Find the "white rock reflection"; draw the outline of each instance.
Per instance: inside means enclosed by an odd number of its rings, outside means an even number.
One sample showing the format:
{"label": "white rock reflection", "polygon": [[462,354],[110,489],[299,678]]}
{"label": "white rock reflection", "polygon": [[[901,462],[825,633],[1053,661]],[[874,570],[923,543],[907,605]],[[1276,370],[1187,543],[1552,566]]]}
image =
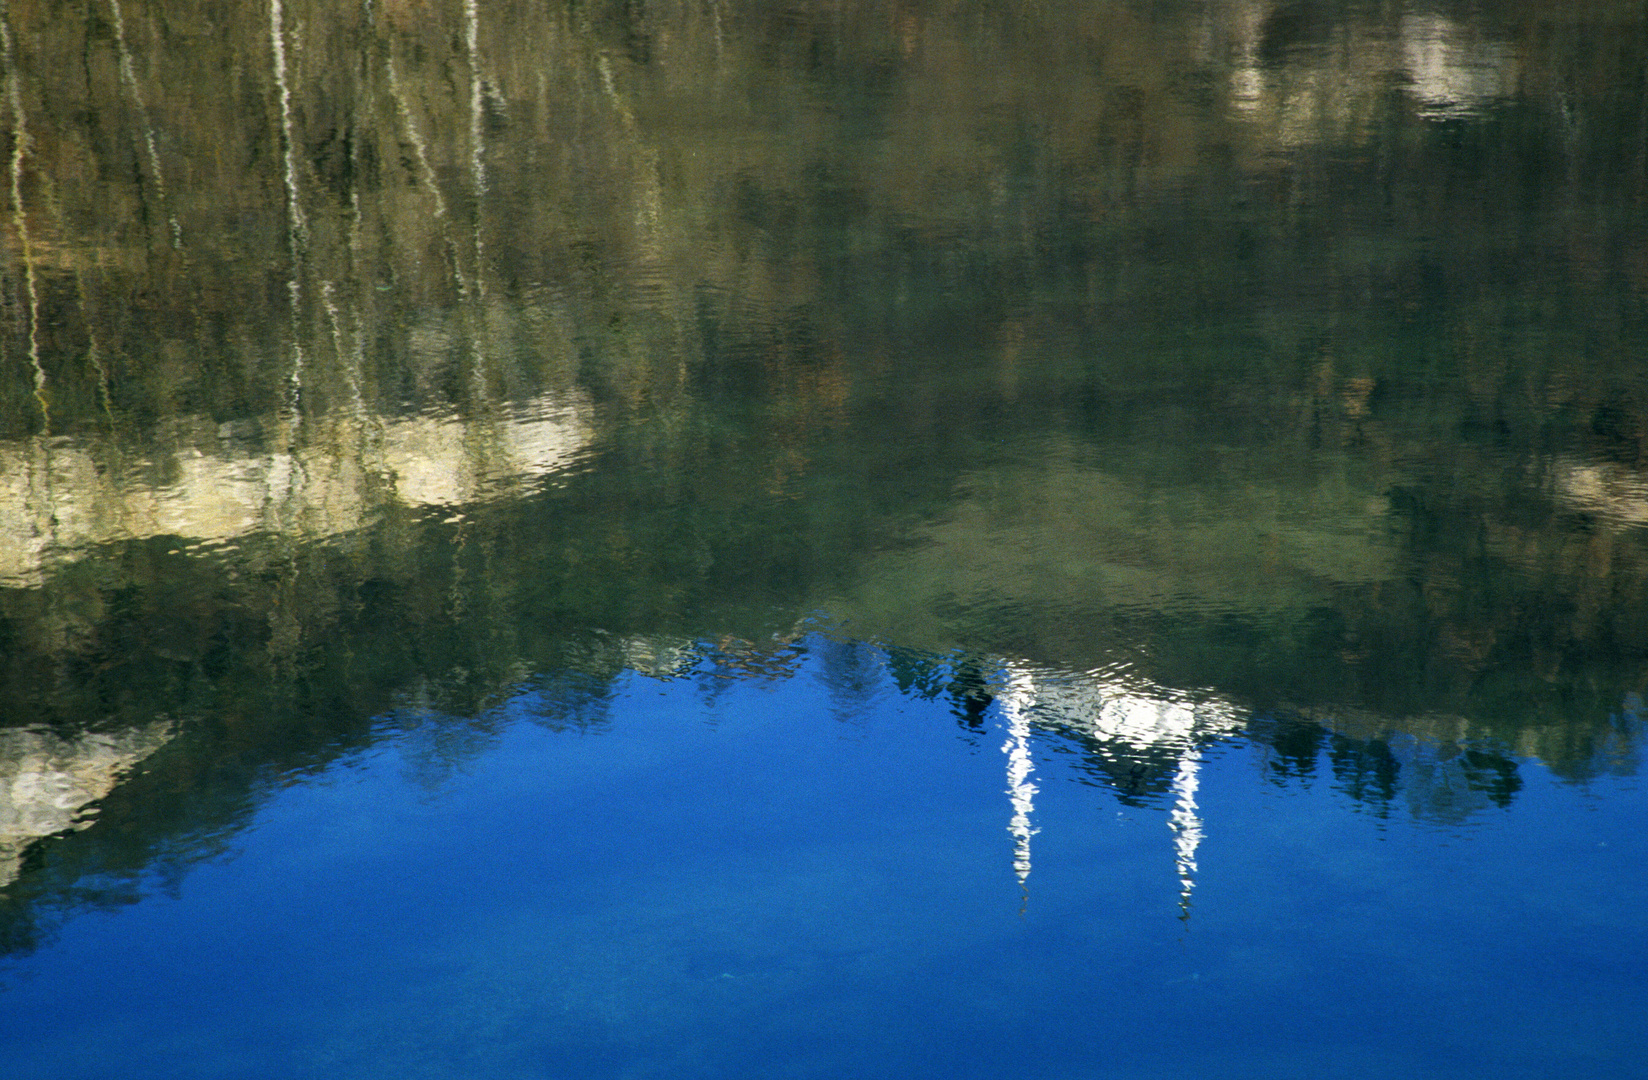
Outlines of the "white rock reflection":
{"label": "white rock reflection", "polygon": [[156,750],[176,733],[170,724],[159,722],[115,733],[89,733],[68,739],[40,728],[0,730],[0,888],[17,878],[24,849],[40,838],[89,826],[94,819],[84,812],[88,805],[107,795],[133,766]]}
{"label": "white rock reflection", "polygon": [[386,418],[361,414],[332,415],[305,424],[299,444],[289,452],[270,452],[228,425],[202,432],[182,422],[162,440],[177,446],[168,455],[125,460],[115,447],[85,440],[47,437],[0,444],[0,586],[38,586],[55,565],[105,543],[165,535],[210,545],[261,531],[297,532],[312,539],[340,534],[368,525],[385,506],[454,507],[492,498],[571,465],[592,438],[584,401],[565,395],[546,395],[514,408],[471,417],[445,412]]}
{"label": "white rock reflection", "polygon": [[1019,661],[1004,664],[1004,686],[999,698],[1008,729],[1008,790],[1013,804],[1009,830],[1015,841],[1014,869],[1022,885],[1027,885],[1031,867],[1031,800],[1037,789],[1028,780],[1032,766],[1029,747],[1032,721],[1078,733],[1097,744],[1101,754],[1122,763],[1137,763],[1165,752],[1176,760],[1171,788],[1175,800],[1169,819],[1179,883],[1180,912],[1187,918],[1197,872],[1197,852],[1205,834],[1196,799],[1203,743],[1239,732],[1244,726],[1234,705],[1215,699],[1193,699],[1141,679],[1104,671],[1075,674],[1035,668]]}
{"label": "white rock reflection", "polygon": [[1332,28],[1326,39],[1296,42],[1276,38],[1276,18],[1282,6],[1269,0],[1238,0],[1225,6],[1207,37],[1208,49],[1222,41],[1227,65],[1226,92],[1233,114],[1264,129],[1270,143],[1284,149],[1370,130],[1392,83],[1402,86],[1423,118],[1456,119],[1476,115],[1516,93],[1520,77],[1520,57],[1508,42],[1484,38],[1469,26],[1435,14],[1408,14],[1394,21],[1363,17],[1348,18]]}
{"label": "white rock reflection", "polygon": [[1571,509],[1590,514],[1615,527],[1648,526],[1648,473],[1621,463],[1585,460],[1573,457],[1557,457],[1552,461],[1550,473],[1554,495],[1559,503]]}
{"label": "white rock reflection", "polygon": [[[1033,867],[1032,839],[1039,831],[1035,825],[1034,736],[1036,727],[1076,735],[1124,776],[1132,766],[1146,765],[1158,776],[1171,775],[1172,808],[1167,819],[1178,879],[1180,912],[1187,918],[1198,869],[1197,854],[1205,832],[1197,801],[1203,746],[1245,730],[1244,713],[1217,697],[1180,693],[1129,673],[1110,670],[1074,673],[1018,661],[997,661],[990,685],[1005,735],[1000,751],[1006,756],[1006,789],[1011,808],[1007,828],[1013,843],[1012,868],[1026,896]],[[790,677],[795,671],[753,659],[765,655],[791,656],[805,634],[799,630],[762,646],[727,638],[716,644],[661,636],[612,639],[616,657],[626,669],[652,678],[671,679],[685,676],[706,660],[717,662],[719,673],[753,678]]]}
{"label": "white rock reflection", "polygon": [[1400,33],[1403,69],[1409,80],[1408,92],[1419,102],[1421,115],[1434,118],[1463,118],[1479,113],[1488,105],[1513,93],[1516,85],[1516,57],[1506,43],[1475,40],[1464,27],[1438,15],[1412,15],[1402,19]]}
{"label": "white rock reflection", "polygon": [[648,677],[665,680],[681,677],[689,673],[703,659],[704,653],[698,643],[689,639],[666,637],[630,636],[617,642],[624,668]]}

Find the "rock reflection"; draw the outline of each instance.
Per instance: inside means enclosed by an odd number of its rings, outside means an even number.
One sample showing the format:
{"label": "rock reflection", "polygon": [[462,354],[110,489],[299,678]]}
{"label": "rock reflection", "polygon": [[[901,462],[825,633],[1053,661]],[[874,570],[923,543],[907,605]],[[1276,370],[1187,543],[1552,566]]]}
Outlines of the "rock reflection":
{"label": "rock reflection", "polygon": [[1507,42],[1473,39],[1470,29],[1441,16],[1415,14],[1403,18],[1399,31],[1404,72],[1409,80],[1408,91],[1419,102],[1421,115],[1434,119],[1467,118],[1514,94],[1518,77],[1517,58]]}
{"label": "rock reflection", "polygon": [[88,828],[96,818],[86,808],[109,793],[129,769],[174,737],[175,726],[159,722],[145,727],[110,733],[87,733],[71,737],[36,728],[0,730],[0,889],[17,878],[25,849],[37,840],[63,832]]}
{"label": "rock reflection", "polygon": [[1292,4],[1238,2],[1223,12],[1221,31],[1207,35],[1204,52],[1222,38],[1231,57],[1227,91],[1234,114],[1258,125],[1278,149],[1347,136],[1364,137],[1372,130],[1392,82],[1402,86],[1423,118],[1460,119],[1475,116],[1517,92],[1520,59],[1509,43],[1484,37],[1480,31],[1437,14],[1407,14],[1393,24],[1374,17],[1349,18],[1338,24],[1308,16]]}
{"label": "rock reflection", "polygon": [[1559,456],[1551,463],[1552,488],[1560,505],[1593,516],[1613,527],[1620,528],[1648,525],[1648,473],[1621,462],[1587,460],[1570,456]]}
{"label": "rock reflection", "polygon": [[[1176,875],[1180,917],[1188,921],[1198,880],[1200,850],[1208,835],[1200,788],[1208,755],[1218,746],[1247,747],[1261,773],[1279,786],[1310,781],[1321,772],[1368,815],[1383,820],[1398,812],[1418,821],[1456,826],[1485,811],[1509,808],[1522,785],[1521,762],[1536,759],[1538,747],[1514,748],[1499,744],[1479,726],[1455,715],[1381,716],[1356,707],[1260,710],[1215,690],[1184,690],[1157,683],[1125,663],[1079,672],[1031,661],[956,653],[936,654],[835,639],[800,625],[760,643],[726,635],[716,641],[642,635],[612,643],[612,659],[636,674],[659,680],[697,679],[710,703],[738,682],[772,683],[814,673],[838,700],[865,700],[865,671],[876,670],[905,696],[928,701],[946,700],[969,736],[991,724],[1002,732],[1012,872],[1028,902],[1034,859],[1036,798],[1055,771],[1038,774],[1037,746],[1043,740],[1073,745],[1082,758],[1076,779],[1106,786],[1123,805],[1160,811]],[[1600,749],[1599,763],[1629,773],[1637,720],[1630,699],[1613,741]],[[831,664],[827,657],[849,654],[860,662]],[[842,708],[838,718],[861,716],[862,710]]]}
{"label": "rock reflection", "polygon": [[[1190,693],[1161,686],[1121,668],[1072,673],[1019,660],[999,663],[995,685],[1004,743],[1013,871],[1028,900],[1036,794],[1034,749],[1037,736],[1073,741],[1080,749],[1087,772],[1099,776],[1124,804],[1163,808],[1178,886],[1179,918],[1189,921],[1199,870],[1199,851],[1207,836],[1203,807],[1198,803],[1203,767],[1210,748],[1223,744],[1248,745],[1265,773],[1282,785],[1308,779],[1320,768],[1330,770],[1336,788],[1373,816],[1386,819],[1397,808],[1417,820],[1456,826],[1485,811],[1508,808],[1522,785],[1519,760],[1508,749],[1471,737],[1463,722],[1449,735],[1432,718],[1374,719],[1351,710],[1342,721],[1329,712],[1315,718],[1255,711],[1214,693]],[[1408,730],[1435,732],[1421,737],[1404,733]]]}
{"label": "rock reflection", "polygon": [[[1646,249],[1632,207],[1642,180],[1635,102],[1606,89],[1638,76],[1640,51],[1553,48],[1535,17],[1508,38],[1489,16],[1229,0],[1148,13],[1143,6],[907,9],[676,3],[500,10],[464,0],[337,9],[297,0],[200,19],[126,0],[102,24],[13,3],[2,22],[12,145],[0,321],[10,361],[0,385],[0,586],[8,587],[9,701],[81,720],[117,697],[137,714],[229,716],[250,756],[320,768],[350,724],[367,732],[389,698],[429,687],[429,711],[474,716],[557,666],[567,626],[612,634],[575,682],[606,687],[615,667],[712,684],[789,678],[807,662],[789,639],[763,639],[769,612],[827,609],[909,649],[885,660],[901,690],[948,695],[969,739],[1004,724],[1016,877],[1030,876],[1038,737],[1058,732],[1124,803],[1166,806],[1184,910],[1196,885],[1207,744],[1237,734],[1274,749],[1279,780],[1327,755],[1358,803],[1438,814],[1504,804],[1515,787],[1509,756],[1470,746],[1431,765],[1391,739],[1396,727],[1443,747],[1489,738],[1576,771],[1590,767],[1595,717],[1641,676],[1647,488],[1633,410],[1604,458],[1568,432],[1622,385],[1635,397]],[[256,533],[298,540],[277,559],[125,560],[132,539],[176,537],[179,551],[223,550]],[[504,499],[572,466],[590,446],[598,401],[614,453],[548,511]],[[1229,703],[1361,702],[1383,719],[1365,738],[1323,706],[1315,724],[1265,726]],[[356,533],[397,506],[464,524],[389,536],[351,564],[312,542]],[[1150,677],[1095,668],[1103,656],[1150,650]],[[1459,154],[1449,137],[1465,126],[1507,153]],[[103,546],[117,573],[58,573]],[[917,648],[956,651],[922,673]],[[289,751],[293,729],[324,749]]]}
{"label": "rock reflection", "polygon": [[112,442],[39,437],[0,445],[0,586],[37,586],[56,564],[82,556],[97,544],[172,535],[199,551],[259,531],[289,532],[306,539],[324,539],[368,526],[384,507],[447,508],[521,492],[522,485],[572,465],[592,437],[585,403],[576,396],[553,394],[478,416],[448,410],[395,418],[343,413],[311,421],[293,450],[266,450],[254,424],[211,426],[200,420],[175,422],[154,444],[178,449],[128,461]]}
{"label": "rock reflection", "polygon": [[1234,705],[1212,698],[1198,699],[1111,670],[1073,674],[1038,668],[1020,661],[1006,664],[1001,699],[1009,734],[1004,750],[1009,754],[1008,782],[1014,810],[1009,829],[1015,839],[1014,867],[1022,886],[1030,874],[1031,798],[1037,789],[1027,781],[1032,765],[1029,751],[1030,719],[1080,741],[1087,754],[1101,762],[1125,797],[1139,791],[1146,776],[1171,775],[1172,808],[1167,823],[1171,834],[1182,918],[1188,918],[1197,872],[1197,851],[1205,835],[1196,797],[1203,745],[1242,733],[1246,723]]}
{"label": "rock reflection", "polygon": [[[207,735],[217,721],[197,725],[204,738],[142,781],[146,791],[120,801],[109,831],[95,830],[46,854],[45,869],[15,884],[21,930],[0,925],[0,941],[33,942],[43,930],[25,924],[79,876],[94,875],[111,859],[128,878],[167,852],[173,871],[221,849],[222,838],[247,826],[266,774],[309,775],[329,767],[342,747],[384,739],[401,740],[415,780],[437,788],[442,778],[494,745],[515,716],[558,730],[596,731],[608,726],[627,673],[685,685],[708,708],[736,688],[818,678],[828,689],[838,721],[858,723],[887,689],[951,710],[969,743],[988,724],[1003,735],[1010,854],[1005,859],[1028,902],[1037,829],[1035,800],[1055,779],[1103,786],[1121,805],[1146,809],[1160,824],[1161,866],[1173,865],[1178,916],[1188,921],[1199,881],[1201,855],[1218,808],[1202,805],[1203,771],[1220,746],[1251,753],[1259,775],[1280,786],[1303,783],[1322,772],[1363,812],[1378,819],[1397,814],[1450,825],[1511,805],[1521,785],[1518,758],[1458,728],[1451,737],[1434,720],[1347,713],[1314,717],[1257,710],[1224,693],[1171,689],[1121,665],[1076,672],[1030,661],[968,654],[922,654],[824,634],[805,621],[763,639],[584,632],[562,650],[568,665],[518,675],[514,703],[457,715],[442,708],[432,686],[404,690],[368,731],[349,733],[349,717],[318,722],[309,742],[293,742],[294,715],[281,712],[256,734],[243,717],[229,717],[226,733]],[[173,725],[159,722],[69,739],[36,727],[0,734],[0,886],[17,878],[22,852],[41,838],[86,827],[85,806],[110,794],[122,776],[171,737]],[[1617,742],[1605,749],[1621,771],[1634,771],[1635,713],[1622,719]],[[1038,752],[1056,746],[1077,752],[1075,769],[1037,762]],[[188,808],[157,793],[189,790]],[[1422,739],[1401,733],[1409,729],[1436,732]]]}

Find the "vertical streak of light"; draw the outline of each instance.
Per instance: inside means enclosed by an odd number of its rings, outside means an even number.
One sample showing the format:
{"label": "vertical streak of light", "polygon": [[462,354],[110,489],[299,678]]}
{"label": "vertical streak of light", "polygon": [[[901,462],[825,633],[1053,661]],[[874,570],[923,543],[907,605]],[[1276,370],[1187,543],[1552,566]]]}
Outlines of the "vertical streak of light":
{"label": "vertical streak of light", "polygon": [[[384,426],[381,414],[367,409],[362,388],[365,367],[366,331],[370,311],[374,306],[372,285],[381,269],[381,263],[369,264],[366,247],[366,209],[361,190],[361,178],[364,172],[361,156],[361,131],[372,129],[372,122],[362,118],[362,103],[376,99],[379,79],[373,60],[380,34],[373,0],[363,0],[362,12],[366,33],[360,58],[361,92],[352,110],[353,137],[350,141],[350,267],[353,286],[349,307],[352,346],[347,363],[352,413],[360,428],[360,458],[363,463],[374,459],[380,467]],[[382,197],[380,192],[374,203],[375,214],[382,215]],[[387,253],[380,247],[379,256]]]}
{"label": "vertical streak of light", "polygon": [[1030,840],[1037,830],[1032,828],[1033,798],[1039,789],[1030,780],[1034,767],[1029,747],[1030,731],[1030,709],[1034,703],[1034,687],[1030,674],[1010,670],[1007,689],[1000,699],[1008,724],[1008,739],[1001,749],[1008,755],[1007,788],[1013,810],[1008,830],[1014,838],[1014,870],[1027,897],[1027,880],[1031,870]]}
{"label": "vertical streak of light", "polygon": [[470,95],[470,111],[471,163],[473,183],[477,200],[487,187],[483,153],[482,118],[483,88],[480,74],[478,52],[478,32],[479,20],[477,0],[465,0],[465,41],[471,80]]}
{"label": "vertical streak of light", "polygon": [[328,322],[334,345],[334,350],[338,363],[346,370],[351,397],[351,404],[357,416],[364,412],[364,400],[359,377],[361,348],[357,340],[352,346],[349,339],[357,336],[346,334],[341,314],[337,306],[333,284],[329,281],[323,281],[320,290],[320,297]]}
{"label": "vertical streak of light", "polygon": [[447,214],[446,205],[430,162],[426,144],[406,102],[397,74],[393,57],[386,57],[386,73],[391,95],[395,102],[397,112],[408,140],[412,145],[418,168],[419,178],[429,190],[435,205],[433,216],[444,219]]}
{"label": "vertical streak of light", "polygon": [[[376,275],[368,268],[365,250],[365,211],[360,186],[362,171],[360,133],[364,128],[358,101],[351,113],[352,137],[350,141],[350,185],[349,268],[354,287],[350,290],[347,305],[349,318],[348,355],[342,356],[341,316],[334,301],[332,284],[328,281],[322,295],[348,381],[351,420],[357,425],[358,455],[363,466],[373,456],[373,448],[381,448],[382,424],[369,419],[362,387],[365,362],[365,309],[372,295],[368,284]],[[374,70],[369,52],[363,49],[360,66],[363,89],[360,100],[368,100],[373,96]],[[371,2],[367,0],[363,7],[363,14],[368,30],[375,29]]]}
{"label": "vertical streak of light", "polygon": [[279,96],[285,191],[288,216],[288,237],[291,273],[288,283],[292,330],[292,368],[289,380],[289,408],[294,427],[299,424],[303,366],[304,360],[299,331],[299,316],[301,299],[300,272],[306,245],[306,222],[300,201],[292,121],[291,102],[281,0],[270,0],[269,8],[272,60]]}
{"label": "vertical streak of light", "polygon": [[[352,409],[357,417],[365,417],[364,399],[361,383],[364,364],[364,321],[360,293],[355,291],[350,306],[351,320],[350,347],[348,357],[340,357],[348,373]],[[358,189],[350,191],[353,213],[350,238],[353,276],[357,284],[368,278],[363,268],[362,237],[364,230],[362,203]],[[323,294],[333,326],[335,340],[339,337],[338,314],[332,300],[332,286],[328,281]],[[351,171],[358,177],[358,168]]]}
{"label": "vertical streak of light", "polygon": [[471,294],[470,285],[462,267],[458,244],[445,224],[449,219],[447,206],[429,158],[428,147],[408,105],[392,57],[386,57],[385,66],[388,85],[406,137],[413,149],[419,180],[427,189],[434,204],[433,217],[441,223],[441,232],[450,259],[454,283],[460,301],[466,302]]}
{"label": "vertical streak of light", "polygon": [[1171,788],[1177,798],[1169,819],[1169,825],[1174,835],[1175,861],[1180,884],[1179,904],[1181,920],[1188,922],[1192,894],[1198,869],[1196,858],[1197,850],[1204,836],[1202,824],[1195,797],[1199,784],[1200,754],[1192,745],[1182,756]]}
{"label": "vertical streak of light", "polygon": [[3,64],[7,83],[7,95],[13,118],[13,148],[10,163],[10,180],[13,225],[17,234],[24,265],[25,288],[28,302],[28,352],[33,372],[34,394],[41,411],[44,435],[49,435],[51,419],[46,391],[47,380],[40,357],[39,342],[39,300],[33,248],[23,198],[23,172],[31,140],[27,133],[20,86],[9,21],[9,6],[0,0],[0,60]]}
{"label": "vertical streak of light", "polygon": [[[478,53],[479,21],[478,0],[464,0],[466,53],[470,74],[470,157],[472,193],[471,227],[473,298],[484,302],[482,219],[483,198],[487,189],[487,180],[484,162],[483,123],[483,90]],[[485,312],[477,309],[471,316],[472,375],[478,400],[485,400],[485,377],[483,353],[480,343],[480,331]]]}
{"label": "vertical streak of light", "polygon": [[85,278],[85,271],[77,266],[75,273],[77,293],[82,312],[86,314],[86,331],[88,340],[86,358],[98,377],[99,400],[105,417],[112,423],[114,419],[111,392],[111,381],[108,367],[103,361],[102,351],[96,321],[91,317],[92,299]]}
{"label": "vertical streak of light", "polygon": [[[352,407],[356,417],[364,416],[364,402],[361,386],[364,352],[361,283],[371,276],[365,271],[363,250],[364,212],[359,186],[361,171],[359,152],[361,124],[358,106],[351,116],[353,134],[350,140],[350,199],[351,213],[349,233],[350,275],[355,284],[350,305],[352,320],[351,348],[347,357],[339,356],[348,374]],[[332,286],[328,281],[323,295],[333,327],[334,339],[339,339],[338,316],[332,297]],[[367,63],[362,62],[363,82],[370,79],[370,69]],[[369,3],[365,12],[369,23],[371,14]]]}
{"label": "vertical streak of light", "polygon": [[120,76],[133,100],[144,136],[145,145],[158,199],[167,214],[173,249],[181,248],[181,231],[176,215],[169,209],[154,132],[142,93],[137,81],[125,35],[120,0],[109,0],[117,52]]}

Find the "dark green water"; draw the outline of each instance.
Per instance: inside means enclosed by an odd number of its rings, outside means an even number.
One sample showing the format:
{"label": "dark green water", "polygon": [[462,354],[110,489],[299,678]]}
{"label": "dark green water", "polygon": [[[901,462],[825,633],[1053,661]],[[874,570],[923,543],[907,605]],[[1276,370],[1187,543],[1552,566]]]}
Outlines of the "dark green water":
{"label": "dark green water", "polygon": [[0,10],[5,164],[0,369],[0,1042],[23,1076],[491,1076],[1141,1076],[1633,1076],[1645,1031],[1640,697],[1648,687],[1648,25],[1640,5],[1530,3],[544,4],[409,0],[351,5],[9,4]]}

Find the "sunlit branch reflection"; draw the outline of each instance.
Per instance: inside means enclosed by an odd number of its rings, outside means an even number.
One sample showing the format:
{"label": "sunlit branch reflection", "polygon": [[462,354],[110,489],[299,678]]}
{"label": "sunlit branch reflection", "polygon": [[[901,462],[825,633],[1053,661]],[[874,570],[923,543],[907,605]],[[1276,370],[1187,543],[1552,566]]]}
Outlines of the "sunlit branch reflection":
{"label": "sunlit branch reflection", "polygon": [[1203,838],[1202,824],[1195,797],[1198,786],[1200,754],[1192,748],[1182,756],[1173,783],[1176,800],[1168,822],[1174,834],[1174,844],[1180,887],[1180,904],[1181,918],[1188,921],[1191,903],[1191,894],[1195,887],[1197,870],[1196,852]]}
{"label": "sunlit branch reflection", "polygon": [[1029,748],[1030,730],[1030,710],[1034,704],[1034,685],[1028,673],[1009,671],[1007,688],[1000,698],[1003,713],[1007,720],[1008,738],[1001,750],[1008,755],[1007,788],[1013,810],[1008,830],[1014,838],[1014,870],[1022,888],[1027,889],[1031,865],[1031,838],[1037,830],[1032,827],[1033,799],[1038,789],[1030,780],[1034,765]]}
{"label": "sunlit branch reflection", "polygon": [[112,27],[118,56],[118,67],[121,80],[132,100],[145,146],[147,161],[154,181],[157,200],[166,211],[173,248],[181,248],[181,228],[176,214],[168,204],[161,162],[156,143],[155,132],[144,96],[137,80],[126,36],[120,0],[109,0]]}
{"label": "sunlit branch reflection", "polygon": [[28,352],[34,379],[34,393],[45,429],[49,434],[51,419],[46,390],[46,377],[39,346],[40,322],[39,291],[33,247],[23,196],[24,162],[30,150],[31,139],[27,132],[18,70],[10,24],[10,10],[0,3],[0,59],[3,63],[9,104],[13,120],[10,178],[13,223],[23,264],[27,300]]}
{"label": "sunlit branch reflection", "polygon": [[283,172],[287,217],[287,231],[290,266],[288,289],[292,335],[288,409],[290,422],[294,427],[300,422],[304,358],[300,325],[301,297],[301,272],[307,248],[307,221],[300,194],[294,137],[282,0],[269,0],[269,26],[273,72],[280,104],[280,141],[284,168]]}

